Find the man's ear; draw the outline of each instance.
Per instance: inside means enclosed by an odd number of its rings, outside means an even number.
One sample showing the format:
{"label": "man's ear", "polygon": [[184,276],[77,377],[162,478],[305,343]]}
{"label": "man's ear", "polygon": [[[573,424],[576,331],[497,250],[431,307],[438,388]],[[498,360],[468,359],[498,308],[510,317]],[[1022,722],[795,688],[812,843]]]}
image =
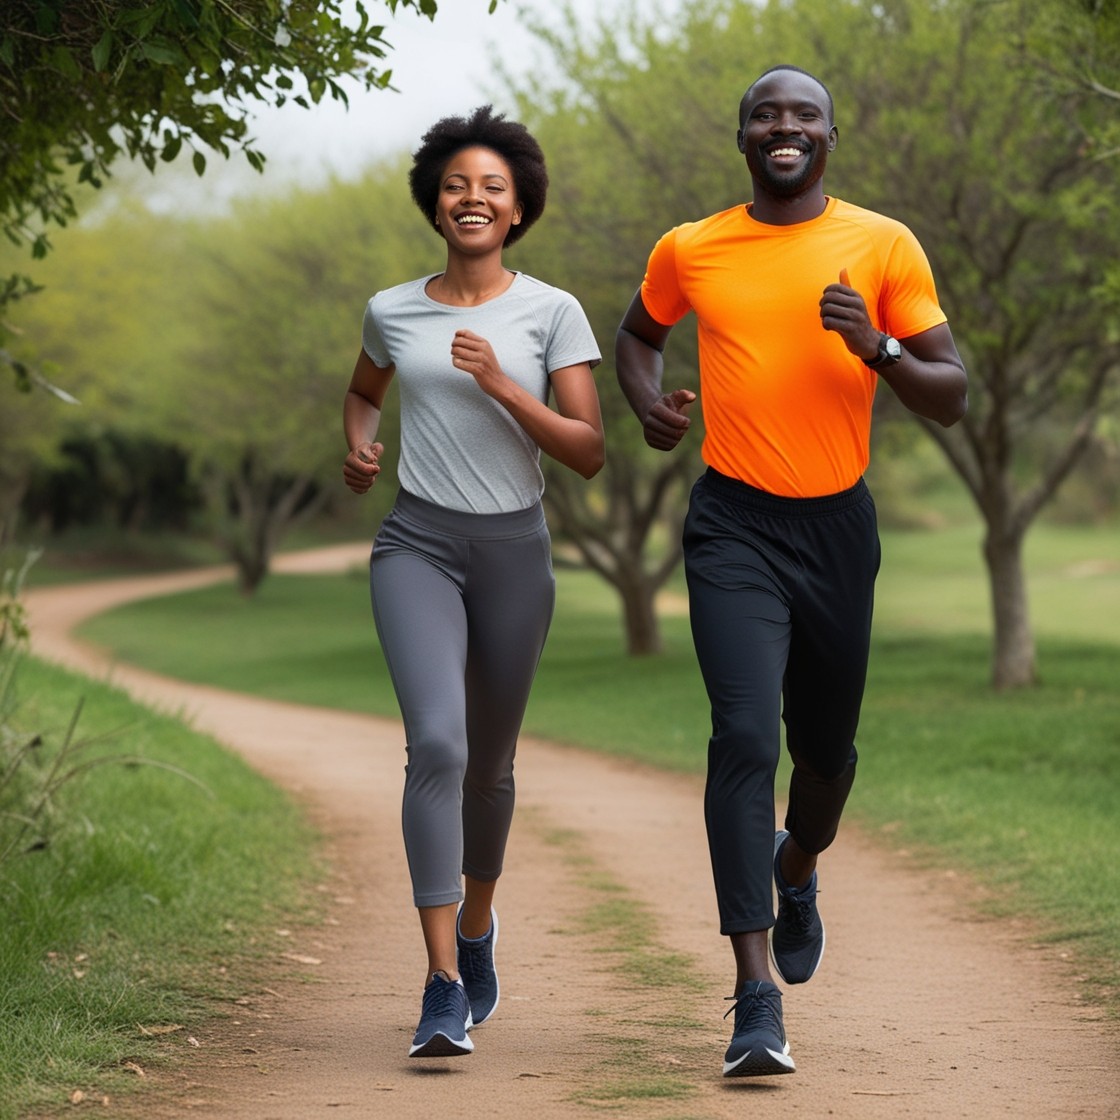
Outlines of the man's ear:
{"label": "man's ear", "polygon": [[829,135],[828,151],[831,152],[835,150],[838,144],[838,128],[834,125],[830,128]]}
{"label": "man's ear", "polygon": [[736,137],[737,146],[740,153],[745,155],[745,138],[743,129],[739,129],[737,132]]}

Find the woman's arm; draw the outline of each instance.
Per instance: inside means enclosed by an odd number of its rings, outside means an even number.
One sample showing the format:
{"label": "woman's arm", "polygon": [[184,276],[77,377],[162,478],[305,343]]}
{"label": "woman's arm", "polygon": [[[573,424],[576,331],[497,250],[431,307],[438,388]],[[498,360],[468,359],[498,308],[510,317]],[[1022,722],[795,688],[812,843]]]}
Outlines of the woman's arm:
{"label": "woman's arm", "polygon": [[601,469],[605,458],[605,443],[598,394],[590,366],[587,362],[553,371],[550,378],[557,410],[536,398],[502,371],[488,341],[469,331],[457,331],[452,344],[452,365],[473,376],[484,392],[504,407],[545,454],[589,479]]}
{"label": "woman's arm", "polygon": [[380,470],[378,460],[384,446],[375,442],[383,402],[394,373],[394,367],[378,367],[363,349],[359,354],[344,400],[343,415],[344,432],[349,449],[343,468],[344,482],[354,493],[361,494],[368,492]]}

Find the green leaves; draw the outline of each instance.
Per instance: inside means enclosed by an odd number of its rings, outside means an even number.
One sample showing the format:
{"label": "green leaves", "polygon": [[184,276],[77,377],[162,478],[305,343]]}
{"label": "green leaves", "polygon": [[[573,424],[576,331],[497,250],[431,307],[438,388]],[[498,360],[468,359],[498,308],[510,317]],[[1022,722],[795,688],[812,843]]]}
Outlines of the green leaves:
{"label": "green leaves", "polygon": [[177,157],[182,146],[182,139],[181,135],[174,134],[169,130],[164,131],[165,140],[164,145],[160,154],[160,158],[165,162],[171,162]]}
{"label": "green leaves", "polygon": [[[68,5],[64,22],[56,0],[28,0],[0,11],[0,90],[7,110],[0,117],[0,221],[5,232],[26,240],[27,219],[36,211],[45,223],[61,223],[73,209],[64,176],[51,157],[61,149],[81,168],[81,182],[99,185],[111,162],[124,150],[153,169],[158,161],[173,162],[185,144],[206,146],[226,156],[239,147],[258,171],[265,161],[247,147],[245,121],[250,103],[293,100],[307,107],[327,97],[347,103],[342,77],[356,76],[367,90],[387,88],[390,74],[376,64],[388,54],[382,26],[371,23],[366,4],[307,0],[244,0],[236,5],[209,0],[158,0],[138,6],[130,0],[103,0],[95,5]],[[408,7],[431,20],[437,14],[436,0],[380,0],[391,13]],[[171,123],[161,143],[151,138],[153,119]],[[200,175],[208,164],[196,150],[191,160]],[[60,83],[66,86],[67,96],[59,97]],[[297,84],[307,93],[295,95]]]}
{"label": "green leaves", "polygon": [[[39,260],[51,248],[45,228],[63,225],[76,214],[71,167],[77,167],[77,183],[100,188],[112,163],[125,153],[152,171],[161,163],[173,163],[187,145],[196,175],[207,171],[207,148],[227,158],[238,149],[256,171],[264,171],[265,161],[248,136],[247,119],[253,102],[282,104],[291,100],[306,108],[327,97],[348,104],[342,78],[356,77],[366,90],[388,88],[392,71],[379,67],[388,52],[381,25],[371,23],[366,3],[341,0],[151,0],[100,0],[95,4],[61,4],[56,0],[24,0],[0,8],[0,232]],[[437,0],[378,0],[390,12],[408,8],[431,20],[437,15]],[[0,316],[8,298],[0,288]]]}
{"label": "green leaves", "polygon": [[114,42],[114,36],[111,30],[107,29],[92,49],[92,57],[95,70],[99,72],[107,69]]}

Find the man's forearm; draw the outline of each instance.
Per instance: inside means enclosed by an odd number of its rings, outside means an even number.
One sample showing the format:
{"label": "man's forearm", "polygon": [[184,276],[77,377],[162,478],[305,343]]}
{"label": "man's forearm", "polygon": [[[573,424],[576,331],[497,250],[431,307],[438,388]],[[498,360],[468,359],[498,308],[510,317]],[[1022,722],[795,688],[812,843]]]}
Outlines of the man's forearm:
{"label": "man's forearm", "polygon": [[638,418],[643,422],[654,404],[661,397],[664,368],[663,354],[624,327],[617,331],[615,353],[617,378],[622,391]]}

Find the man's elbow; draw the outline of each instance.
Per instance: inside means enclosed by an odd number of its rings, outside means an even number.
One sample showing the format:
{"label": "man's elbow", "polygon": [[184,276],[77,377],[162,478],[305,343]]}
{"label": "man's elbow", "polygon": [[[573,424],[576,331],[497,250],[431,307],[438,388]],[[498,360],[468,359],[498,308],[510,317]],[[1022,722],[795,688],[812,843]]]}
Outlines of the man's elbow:
{"label": "man's elbow", "polygon": [[940,415],[936,418],[939,424],[945,428],[951,427],[960,421],[968,412],[968,400],[967,387],[963,385],[959,392],[954,395],[946,404]]}

